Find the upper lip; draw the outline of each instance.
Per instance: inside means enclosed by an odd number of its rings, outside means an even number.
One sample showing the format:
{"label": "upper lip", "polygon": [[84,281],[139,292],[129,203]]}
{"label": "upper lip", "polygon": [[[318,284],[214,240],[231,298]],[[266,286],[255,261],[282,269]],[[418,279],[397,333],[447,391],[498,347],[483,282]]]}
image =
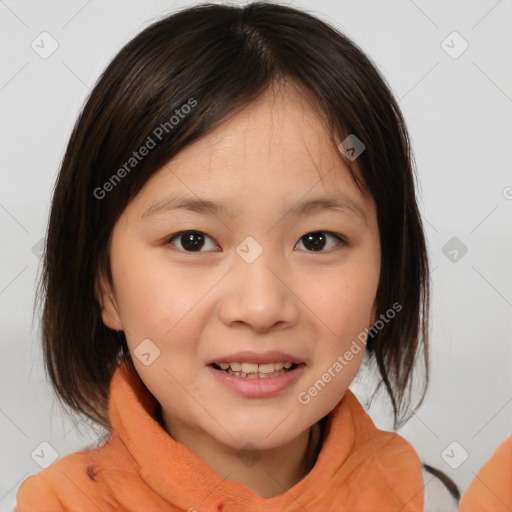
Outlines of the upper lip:
{"label": "upper lip", "polygon": [[301,358],[279,351],[268,351],[263,353],[259,353],[252,351],[241,351],[227,355],[217,357],[207,362],[207,366],[213,363],[219,364],[223,362],[236,362],[261,363],[261,364],[277,362],[290,362],[300,364],[304,362]]}

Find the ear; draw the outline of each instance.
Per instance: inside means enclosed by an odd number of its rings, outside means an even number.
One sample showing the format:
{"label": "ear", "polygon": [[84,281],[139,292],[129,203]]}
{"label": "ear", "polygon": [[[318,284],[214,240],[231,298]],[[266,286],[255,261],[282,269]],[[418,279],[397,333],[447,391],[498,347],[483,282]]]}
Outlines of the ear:
{"label": "ear", "polygon": [[95,281],[95,296],[100,306],[103,323],[108,327],[114,330],[123,330],[120,316],[115,298],[103,275],[99,274]]}

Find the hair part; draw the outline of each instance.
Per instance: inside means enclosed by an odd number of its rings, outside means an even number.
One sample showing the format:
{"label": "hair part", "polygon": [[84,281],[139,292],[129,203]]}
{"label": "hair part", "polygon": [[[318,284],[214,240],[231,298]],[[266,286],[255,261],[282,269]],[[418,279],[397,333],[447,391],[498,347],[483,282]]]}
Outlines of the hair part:
{"label": "hair part", "polygon": [[[295,86],[325,123],[334,145],[354,133],[367,147],[354,163],[341,156],[358,186],[368,191],[376,202],[381,248],[381,272],[376,298],[377,316],[397,301],[405,310],[367,342],[367,352],[375,361],[393,407],[395,426],[409,410],[413,368],[420,357],[426,370],[423,390],[415,409],[422,403],[428,383],[428,343],[429,271],[423,229],[415,197],[413,159],[405,123],[391,91],[369,58],[345,35],[308,12],[269,2],[258,2],[239,7],[206,3],[179,11],[151,24],[121,49],[101,75],[85,103],[72,132],[54,190],[43,258],[43,271],[35,300],[42,305],[42,339],[46,371],[62,404],[87,417],[109,430],[108,395],[112,373],[123,358],[131,361],[124,333],[104,326],[97,297],[98,276],[112,286],[109,256],[111,233],[118,218],[149,178],[181,150],[203,137],[274,86],[285,84]],[[153,149],[122,178],[104,185],[124,168],[137,149],[193,97],[198,104],[161,138]],[[100,187],[110,188],[103,198],[97,198]]]}

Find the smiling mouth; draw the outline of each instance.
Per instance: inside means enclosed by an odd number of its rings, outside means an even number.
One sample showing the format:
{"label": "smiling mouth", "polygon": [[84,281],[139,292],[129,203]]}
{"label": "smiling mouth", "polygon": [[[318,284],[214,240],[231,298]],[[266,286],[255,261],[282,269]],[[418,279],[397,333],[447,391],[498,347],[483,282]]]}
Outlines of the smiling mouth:
{"label": "smiling mouth", "polygon": [[266,364],[236,363],[223,363],[219,364],[213,363],[209,365],[216,370],[238,377],[253,379],[266,379],[280,376],[293,371],[298,367],[304,365],[304,363],[298,364],[289,362],[287,363],[270,363]]}

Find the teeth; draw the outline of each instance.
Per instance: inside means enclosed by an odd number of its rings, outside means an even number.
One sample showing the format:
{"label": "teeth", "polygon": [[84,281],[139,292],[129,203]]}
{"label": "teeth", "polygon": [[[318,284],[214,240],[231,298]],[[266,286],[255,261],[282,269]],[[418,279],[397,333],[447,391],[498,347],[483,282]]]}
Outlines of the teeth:
{"label": "teeth", "polygon": [[226,362],[218,363],[218,365],[222,370],[226,370],[230,369],[235,372],[240,372],[246,374],[270,374],[274,372],[279,371],[283,369],[290,369],[293,363],[292,362],[264,363],[261,364],[244,362],[233,362],[229,363]]}
{"label": "teeth", "polygon": [[[264,374],[271,373],[276,370],[275,369],[275,364],[273,363],[268,363],[264,364],[255,365],[257,368],[256,372],[257,371]],[[244,370],[244,365],[242,365],[242,369],[245,373],[249,373]]]}
{"label": "teeth", "polygon": [[246,374],[253,373],[257,373],[260,366],[256,363],[247,363],[243,362],[241,366],[241,371]]}

